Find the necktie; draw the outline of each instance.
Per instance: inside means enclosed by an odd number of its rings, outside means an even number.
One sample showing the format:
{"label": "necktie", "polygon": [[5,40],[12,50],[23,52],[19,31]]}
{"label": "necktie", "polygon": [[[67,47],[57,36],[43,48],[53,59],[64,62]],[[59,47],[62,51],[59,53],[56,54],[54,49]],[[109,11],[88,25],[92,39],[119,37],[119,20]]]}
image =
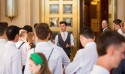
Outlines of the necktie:
{"label": "necktie", "polygon": [[65,41],[65,32],[63,32],[63,41]]}

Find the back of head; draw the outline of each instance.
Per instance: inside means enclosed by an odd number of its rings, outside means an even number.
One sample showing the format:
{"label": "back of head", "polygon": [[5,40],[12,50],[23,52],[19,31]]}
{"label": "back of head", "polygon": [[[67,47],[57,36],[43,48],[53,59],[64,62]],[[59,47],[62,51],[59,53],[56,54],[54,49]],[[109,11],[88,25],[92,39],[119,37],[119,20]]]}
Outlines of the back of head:
{"label": "back of head", "polygon": [[50,31],[49,27],[47,23],[40,23],[36,26],[35,31],[37,36],[40,40],[44,40],[47,39],[48,35],[49,35]]}
{"label": "back of head", "polygon": [[0,22],[0,36],[3,36],[5,31],[8,26],[8,23],[4,22]]}
{"label": "back of head", "polygon": [[19,35],[19,32],[20,28],[16,26],[12,25],[13,26],[9,26],[6,30],[6,33],[8,40],[13,41],[15,38],[18,33]]}
{"label": "back of head", "polygon": [[27,34],[27,31],[23,29],[20,29],[19,33],[19,37],[22,37]]}
{"label": "back of head", "polygon": [[33,32],[33,30],[31,26],[27,25],[26,25],[22,28],[24,29],[28,32],[26,33],[30,32]]}
{"label": "back of head", "polygon": [[117,25],[122,26],[120,24],[123,22],[119,19],[116,19],[112,22],[115,23]]}
{"label": "back of head", "polygon": [[[44,54],[42,53],[38,53],[39,56],[43,59],[44,67],[43,67],[41,68],[39,72],[39,74],[51,74],[51,73],[48,66],[48,62]],[[42,69],[42,68],[43,68],[43,72]]]}
{"label": "back of head", "polygon": [[80,35],[84,36],[85,38],[90,39],[88,38],[93,39],[94,37],[94,33],[91,28],[90,28],[86,26],[84,27],[80,30]]}
{"label": "back of head", "polygon": [[98,36],[96,43],[97,41],[97,47],[98,55],[101,56],[108,54],[107,53],[107,51],[108,47],[112,45],[118,46],[122,45],[120,44],[125,41],[125,38],[121,35],[118,33],[114,31],[107,31]]}
{"label": "back of head", "polygon": [[31,42],[31,44],[33,40],[31,39],[36,35],[32,32],[30,32],[27,34],[27,38],[28,42]]}

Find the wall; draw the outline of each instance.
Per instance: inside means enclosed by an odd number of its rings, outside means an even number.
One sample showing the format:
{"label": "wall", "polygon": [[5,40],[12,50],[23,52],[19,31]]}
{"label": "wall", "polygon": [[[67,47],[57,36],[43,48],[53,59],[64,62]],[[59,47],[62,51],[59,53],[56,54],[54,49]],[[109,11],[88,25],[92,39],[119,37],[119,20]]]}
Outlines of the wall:
{"label": "wall", "polygon": [[7,22],[12,25],[16,25],[20,27],[23,27],[25,25],[29,25],[33,26],[33,24],[40,21],[39,16],[40,16],[39,12],[40,14],[39,9],[39,0],[18,0],[18,16],[14,18],[12,22],[11,22],[9,18],[5,16],[5,0],[0,0],[0,21],[4,22],[2,21]]}
{"label": "wall", "polygon": [[125,21],[125,0],[118,0],[117,11],[117,18],[121,19],[121,20]]}

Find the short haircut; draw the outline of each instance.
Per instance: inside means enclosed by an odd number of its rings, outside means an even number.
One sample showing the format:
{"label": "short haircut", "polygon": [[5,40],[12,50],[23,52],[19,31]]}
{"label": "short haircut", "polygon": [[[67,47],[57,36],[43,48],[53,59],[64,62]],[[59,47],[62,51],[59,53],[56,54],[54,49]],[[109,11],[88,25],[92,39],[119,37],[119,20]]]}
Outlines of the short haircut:
{"label": "short haircut", "polygon": [[33,32],[33,30],[31,26],[27,25],[26,25],[22,28],[24,29],[28,32],[26,33],[30,32]]}
{"label": "short haircut", "polygon": [[80,35],[82,35],[86,38],[90,38],[93,39],[95,35],[94,34],[94,33],[91,28],[90,28],[86,26],[84,28],[83,26],[81,30],[80,31]]}
{"label": "short haircut", "polygon": [[32,42],[32,38],[36,35],[32,32],[28,32],[27,36],[27,40],[28,42]]}
{"label": "short haircut", "polygon": [[66,27],[67,25],[67,23],[65,21],[61,21],[60,24],[65,24]]}
{"label": "short haircut", "polygon": [[108,20],[104,20],[102,21],[106,21],[107,25],[109,24]]}
{"label": "short haircut", "polygon": [[19,32],[20,28],[16,26],[12,25],[10,26],[6,29],[6,33],[8,40],[14,40],[16,35],[20,33]]}
{"label": "short haircut", "polygon": [[8,26],[8,23],[6,22],[0,22],[0,36],[3,36],[5,31]]}
{"label": "short haircut", "polygon": [[50,32],[50,31],[49,27],[47,23],[40,23],[36,26],[35,30],[36,34],[39,39],[44,40],[46,39]]}
{"label": "short haircut", "polygon": [[123,22],[119,19],[116,19],[112,22],[116,24],[116,25],[120,25],[121,26],[120,24]]}
{"label": "short haircut", "polygon": [[23,29],[20,29],[19,33],[19,37],[23,37],[26,33],[27,35],[27,31]]}
{"label": "short haircut", "polygon": [[107,54],[107,48],[111,45],[113,45],[120,46],[122,42],[125,42],[125,38],[117,32],[115,31],[107,31],[98,36],[96,43],[97,41],[97,48],[98,54],[99,56],[103,56],[103,55]]}

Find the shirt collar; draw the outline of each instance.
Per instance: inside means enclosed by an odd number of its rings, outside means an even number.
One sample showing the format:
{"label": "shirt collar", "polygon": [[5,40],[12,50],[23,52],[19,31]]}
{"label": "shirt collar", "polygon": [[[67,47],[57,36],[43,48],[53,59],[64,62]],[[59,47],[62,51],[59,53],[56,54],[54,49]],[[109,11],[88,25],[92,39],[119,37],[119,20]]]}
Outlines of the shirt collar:
{"label": "shirt collar", "polygon": [[36,47],[39,46],[44,45],[48,45],[50,43],[48,42],[38,42],[36,46]]}
{"label": "shirt collar", "polygon": [[94,42],[90,42],[86,44],[85,47],[86,48],[87,47],[96,46],[96,43]]}
{"label": "shirt collar", "polygon": [[0,43],[2,40],[2,42],[6,42],[8,40],[4,39],[0,39]]}
{"label": "shirt collar", "polygon": [[109,27],[107,27],[103,29],[103,31],[107,29]]}
{"label": "shirt collar", "polygon": [[110,74],[110,72],[106,69],[103,67],[98,65],[94,65],[93,69],[96,70],[103,72],[105,74]]}
{"label": "shirt collar", "polygon": [[7,44],[12,45],[16,47],[16,44],[12,41],[7,41]]}

